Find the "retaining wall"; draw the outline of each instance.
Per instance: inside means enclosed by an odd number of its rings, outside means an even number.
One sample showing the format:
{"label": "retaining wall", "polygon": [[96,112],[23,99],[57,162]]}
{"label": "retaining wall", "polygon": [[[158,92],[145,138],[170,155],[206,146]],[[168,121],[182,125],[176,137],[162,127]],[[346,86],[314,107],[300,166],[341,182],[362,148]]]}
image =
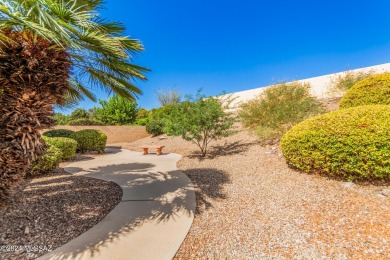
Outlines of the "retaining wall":
{"label": "retaining wall", "polygon": [[[78,131],[86,129],[92,129],[99,130],[103,132],[107,135],[107,144],[121,143],[126,142],[130,142],[144,138],[150,136],[146,131],[145,126],[74,126],[65,125],[61,126],[56,126],[52,129],[65,129],[74,131]],[[45,130],[44,132],[49,130]]]}

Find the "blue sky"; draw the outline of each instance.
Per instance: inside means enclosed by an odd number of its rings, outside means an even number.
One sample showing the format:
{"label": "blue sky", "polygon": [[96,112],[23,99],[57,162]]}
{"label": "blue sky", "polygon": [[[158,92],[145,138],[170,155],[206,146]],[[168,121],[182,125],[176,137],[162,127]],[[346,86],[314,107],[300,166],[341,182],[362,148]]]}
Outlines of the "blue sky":
{"label": "blue sky", "polygon": [[[148,109],[159,106],[154,93],[158,89],[174,88],[183,94],[195,93],[198,88],[203,88],[205,95],[215,95],[224,91],[228,93],[261,87],[277,82],[308,78],[336,72],[390,62],[390,0],[360,1],[302,1],[278,1],[244,0],[240,1],[200,0],[106,0],[105,9],[100,11],[102,16],[110,20],[121,21],[126,25],[128,35],[141,41],[144,45],[145,51],[134,57],[134,63],[151,69],[146,82],[137,81],[136,85],[145,93],[138,100],[139,105]],[[97,104],[85,100],[78,107],[90,108]],[[100,99],[107,99],[107,93],[96,93]]]}

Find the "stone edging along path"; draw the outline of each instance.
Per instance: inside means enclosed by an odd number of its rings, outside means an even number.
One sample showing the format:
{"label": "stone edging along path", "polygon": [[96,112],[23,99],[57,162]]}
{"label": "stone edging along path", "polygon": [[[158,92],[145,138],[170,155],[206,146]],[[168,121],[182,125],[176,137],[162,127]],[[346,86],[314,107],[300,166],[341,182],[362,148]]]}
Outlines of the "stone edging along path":
{"label": "stone edging along path", "polygon": [[158,156],[151,154],[144,156],[140,153],[127,150],[110,149],[108,154],[90,160],[77,162],[68,165],[65,169],[68,172],[78,175],[111,181],[120,185],[123,191],[122,200],[102,221],[86,232],[66,244],[43,256],[38,259],[172,259],[182,243],[192,224],[196,205],[194,188],[189,178],[175,167],[181,156],[177,154],[165,154]]}

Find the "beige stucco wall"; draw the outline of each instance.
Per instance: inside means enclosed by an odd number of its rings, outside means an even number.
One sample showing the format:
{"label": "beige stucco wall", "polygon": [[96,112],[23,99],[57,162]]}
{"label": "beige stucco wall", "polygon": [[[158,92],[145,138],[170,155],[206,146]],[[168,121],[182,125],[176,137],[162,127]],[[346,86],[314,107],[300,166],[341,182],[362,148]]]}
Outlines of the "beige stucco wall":
{"label": "beige stucco wall", "polygon": [[[346,71],[342,72],[316,77],[300,80],[296,80],[299,82],[310,83],[311,87],[311,93],[315,96],[320,99],[325,99],[332,98],[328,90],[331,84],[330,84],[333,77],[341,76],[346,73]],[[233,104],[233,107],[237,108],[240,104],[248,101],[259,95],[269,86],[258,88],[244,91],[232,93],[227,95],[232,95],[232,97],[236,98]],[[377,73],[390,72],[390,63],[384,64],[362,68],[353,70],[348,70],[353,72],[368,71],[373,71]]]}
{"label": "beige stucco wall", "polygon": [[103,132],[107,135],[107,144],[121,143],[126,142],[130,142],[144,138],[150,136],[146,131],[145,126],[70,126],[67,125],[63,126],[57,126],[52,129],[65,129],[69,130],[76,131],[87,129],[92,129],[99,130]]}

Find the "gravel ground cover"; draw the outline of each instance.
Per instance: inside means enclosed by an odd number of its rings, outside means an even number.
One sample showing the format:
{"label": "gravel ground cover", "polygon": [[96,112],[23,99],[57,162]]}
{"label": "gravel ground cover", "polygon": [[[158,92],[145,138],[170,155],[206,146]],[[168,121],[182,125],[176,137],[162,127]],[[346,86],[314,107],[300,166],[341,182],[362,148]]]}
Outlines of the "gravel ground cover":
{"label": "gravel ground cover", "polygon": [[[68,174],[60,168],[49,175],[43,177],[26,180],[16,193],[14,199],[8,208],[0,210],[0,259],[33,259],[67,243],[91,228],[104,218],[120,201],[122,196],[122,190],[117,184],[101,180]],[[78,159],[90,159],[90,156],[83,156]]]}
{"label": "gravel ground cover", "polygon": [[175,152],[184,156],[177,166],[191,179],[197,188],[197,208],[194,221],[190,231],[177,254],[175,259],[390,259],[390,183],[351,183],[330,179],[324,176],[310,175],[291,169],[286,165],[278,147],[271,146],[263,147],[258,144],[255,137],[242,129],[237,135],[214,142],[208,157],[204,159],[198,158],[196,146],[177,137],[160,138],[160,137],[147,138],[128,144],[121,144],[125,148],[140,151],[140,146],[148,144],[165,145],[164,152]]}

